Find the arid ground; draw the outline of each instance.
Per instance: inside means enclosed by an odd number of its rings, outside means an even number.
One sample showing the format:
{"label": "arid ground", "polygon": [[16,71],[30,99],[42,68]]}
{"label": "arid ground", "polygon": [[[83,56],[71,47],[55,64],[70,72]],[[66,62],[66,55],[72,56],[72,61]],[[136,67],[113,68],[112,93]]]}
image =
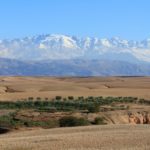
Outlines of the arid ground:
{"label": "arid ground", "polygon": [[[77,116],[84,117],[90,120],[98,116],[105,118],[107,125],[93,125],[89,126],[64,128],[44,129],[38,127],[32,128],[22,128],[9,132],[5,134],[0,134],[0,150],[102,150],[150,150],[150,105],[144,104],[134,103],[129,104],[123,104],[126,109],[118,109],[122,104],[115,104],[115,110],[110,110],[110,108],[105,106],[105,111],[100,112],[96,113],[90,113],[86,114],[78,112],[72,115]],[[41,77],[0,77],[0,101],[13,101],[25,99],[29,97],[33,97],[35,98],[39,97],[44,98],[53,98],[58,95],[63,97],[72,96],[76,97],[81,96],[107,96],[111,96],[115,97],[120,96],[126,97],[127,96],[142,98],[149,100],[150,98],[150,77],[99,77],[75,78],[71,77],[67,78]],[[46,116],[50,116],[53,118],[68,114],[68,113],[55,112],[57,113],[36,112],[36,114],[34,110],[20,110],[17,115],[17,119],[24,118],[40,119]],[[7,113],[8,110],[0,110],[0,116]]]}
{"label": "arid ground", "polygon": [[150,77],[97,77],[89,78],[91,77],[83,78],[65,78],[43,77],[0,77],[0,100],[13,100],[31,97],[39,97],[44,98],[46,97],[51,98],[57,96],[55,95],[59,95],[63,97],[70,95],[71,96],[133,96],[141,98],[150,99]]}
{"label": "arid ground", "polygon": [[149,150],[150,148],[150,126],[148,125],[102,125],[100,126],[79,127],[71,128],[49,129],[45,130],[41,129],[35,129],[31,131],[19,131],[15,133],[6,134],[0,136],[0,149],[3,150],[102,150]]}

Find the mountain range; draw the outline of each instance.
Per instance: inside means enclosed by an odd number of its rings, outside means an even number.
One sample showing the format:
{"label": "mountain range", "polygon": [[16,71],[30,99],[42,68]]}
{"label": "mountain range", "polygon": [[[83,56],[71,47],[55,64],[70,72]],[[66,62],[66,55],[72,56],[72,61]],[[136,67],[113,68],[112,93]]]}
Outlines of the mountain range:
{"label": "mountain range", "polygon": [[150,39],[146,39],[142,41],[125,40],[117,37],[109,39],[105,38],[102,39],[89,37],[83,38],[72,36],[51,34],[49,35],[39,35],[31,37],[27,37],[19,39],[6,40],[0,40],[0,75],[39,75],[62,76],[107,76],[112,75],[116,76],[121,75],[137,76],[150,75]]}

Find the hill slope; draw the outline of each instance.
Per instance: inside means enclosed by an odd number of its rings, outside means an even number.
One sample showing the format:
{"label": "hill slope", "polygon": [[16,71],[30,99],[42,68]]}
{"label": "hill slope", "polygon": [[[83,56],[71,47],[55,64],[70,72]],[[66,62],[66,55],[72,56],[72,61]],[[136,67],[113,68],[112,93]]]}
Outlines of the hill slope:
{"label": "hill slope", "polygon": [[136,64],[122,61],[102,60],[59,60],[39,61],[21,61],[1,58],[0,61],[0,75],[28,75],[33,76],[38,75],[38,76],[42,75],[55,76],[111,76],[109,75],[118,76],[143,76],[150,75],[150,65],[148,64]]}
{"label": "hill slope", "polygon": [[150,136],[150,126],[148,125],[106,125],[101,126],[80,127],[72,128],[68,128],[54,129],[44,130],[40,129],[31,131],[22,131],[14,133],[10,133],[5,135],[1,135],[0,140],[1,150],[12,150],[21,149],[28,150],[26,149],[39,150],[57,150],[59,149],[64,150],[68,149],[81,150],[94,150],[98,149],[105,150],[113,149],[118,150],[123,150],[134,149],[138,150],[145,149],[150,149],[150,140],[149,142]]}

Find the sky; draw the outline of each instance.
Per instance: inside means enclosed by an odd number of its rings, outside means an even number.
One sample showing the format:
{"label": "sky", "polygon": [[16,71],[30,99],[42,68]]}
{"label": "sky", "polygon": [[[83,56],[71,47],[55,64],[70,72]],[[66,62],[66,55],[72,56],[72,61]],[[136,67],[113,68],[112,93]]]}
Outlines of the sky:
{"label": "sky", "polygon": [[73,35],[83,37],[89,36],[94,37],[108,38],[115,37],[120,37],[126,39],[138,40],[142,40],[150,37],[150,0],[0,0],[0,39],[9,38],[7,39],[18,38],[28,36],[32,36],[40,34],[58,34]]}

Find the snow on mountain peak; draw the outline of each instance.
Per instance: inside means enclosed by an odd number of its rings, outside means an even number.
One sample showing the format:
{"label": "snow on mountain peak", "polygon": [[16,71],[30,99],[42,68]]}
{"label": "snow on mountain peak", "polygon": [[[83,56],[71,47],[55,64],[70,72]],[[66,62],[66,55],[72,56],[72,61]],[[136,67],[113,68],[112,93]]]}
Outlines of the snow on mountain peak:
{"label": "snow on mountain peak", "polygon": [[[50,35],[46,37],[42,40],[41,39],[40,48],[44,48],[45,49],[47,45],[47,48],[53,48],[51,47],[58,48],[56,47],[61,48],[76,49],[78,48],[78,47],[75,40],[74,41],[71,37],[63,35],[53,34],[51,35]],[[41,45],[42,43],[42,47]]]}
{"label": "snow on mountain peak", "polygon": [[112,46],[109,40],[105,38],[101,39],[101,42],[104,47],[111,47]]}
{"label": "snow on mountain peak", "polygon": [[135,60],[144,61],[150,62],[150,39],[148,39],[141,41],[130,41],[126,40],[116,37],[109,39],[105,38],[99,39],[101,38],[90,38],[92,37],[81,38],[74,36],[70,36],[58,34],[49,34],[45,35],[39,35],[32,37],[28,37],[21,39],[5,40],[1,40],[0,43],[0,57],[19,59],[23,59],[34,60],[40,59],[44,60],[49,59],[71,59],[78,58],[82,59],[86,58],[91,59],[101,59],[105,58],[112,59],[126,60],[128,61],[129,59],[135,61]]}

